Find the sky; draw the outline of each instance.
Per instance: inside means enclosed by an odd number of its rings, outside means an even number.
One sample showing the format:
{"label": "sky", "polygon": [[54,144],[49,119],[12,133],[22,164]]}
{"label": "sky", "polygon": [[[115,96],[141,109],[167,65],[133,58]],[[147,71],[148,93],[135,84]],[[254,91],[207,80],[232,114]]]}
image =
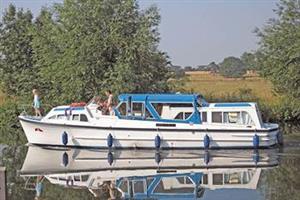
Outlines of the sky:
{"label": "sky", "polygon": [[[190,66],[194,67],[212,62],[220,63],[225,57],[232,56],[240,57],[245,51],[252,52],[258,48],[258,39],[253,31],[256,27],[261,28],[271,18],[276,17],[273,11],[280,0],[138,0],[141,8],[144,9],[153,4],[159,8],[161,17],[161,23],[159,28],[161,40],[159,46],[160,50],[167,52],[173,65]],[[1,14],[11,2],[18,7],[22,7],[26,9],[30,9],[36,16],[42,6],[49,6],[55,2],[62,2],[62,0],[0,0],[0,8]]]}

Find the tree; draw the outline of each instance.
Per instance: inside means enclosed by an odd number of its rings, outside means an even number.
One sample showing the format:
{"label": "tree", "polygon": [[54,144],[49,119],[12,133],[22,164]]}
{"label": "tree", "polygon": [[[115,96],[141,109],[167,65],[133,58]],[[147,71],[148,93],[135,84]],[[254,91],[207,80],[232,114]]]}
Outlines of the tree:
{"label": "tree", "polygon": [[193,71],[195,69],[191,66],[185,66],[184,69],[184,71]]}
{"label": "tree", "polygon": [[267,25],[266,24],[262,30],[256,30],[257,34],[260,39],[260,47],[259,51],[262,55],[260,61],[260,71],[262,75],[270,80],[274,84],[276,91],[282,94],[285,94],[291,97],[296,101],[299,101],[300,95],[300,1],[294,0],[286,1],[288,0],[281,0],[276,11],[275,11],[278,16],[278,19],[271,19]]}
{"label": "tree", "polygon": [[152,7],[140,12],[136,1],[132,0],[103,1],[91,0],[84,1],[80,0],[74,1],[66,0],[61,4],[55,4],[52,8],[43,10],[35,23],[33,42],[34,58],[41,86],[48,100],[52,102],[68,102],[76,100],[87,100],[96,94],[106,89],[112,89],[115,93],[124,92],[161,92],[169,90],[167,81],[169,77],[169,73],[167,69],[167,55],[157,49],[159,40],[158,27],[160,21],[160,17],[156,7]]}
{"label": "tree", "polygon": [[246,72],[246,70],[244,64],[239,58],[234,57],[230,56],[232,57],[228,57],[223,60],[222,63],[219,64],[220,68],[220,74],[226,77],[230,77],[235,78],[242,77]]}
{"label": "tree", "polygon": [[33,52],[31,44],[32,40],[32,36],[30,30],[32,27],[32,15],[30,11],[25,11],[21,9],[17,11],[14,5],[10,5],[4,14],[2,22],[0,25],[0,67],[1,83],[2,87],[7,95],[21,95],[30,88],[31,89],[35,84],[35,75],[34,73],[32,56]]}
{"label": "tree", "polygon": [[257,70],[258,68],[258,57],[257,59],[259,53],[252,53],[246,52],[242,54],[241,59],[244,64],[246,69],[249,70]]}

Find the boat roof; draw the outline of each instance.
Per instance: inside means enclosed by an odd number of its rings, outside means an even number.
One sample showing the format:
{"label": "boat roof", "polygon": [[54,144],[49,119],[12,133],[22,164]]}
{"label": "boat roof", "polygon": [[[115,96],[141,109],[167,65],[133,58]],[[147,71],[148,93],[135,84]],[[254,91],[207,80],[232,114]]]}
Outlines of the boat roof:
{"label": "boat roof", "polygon": [[153,94],[146,94],[148,93],[142,94],[135,94],[125,93],[127,94],[123,94],[119,95],[119,101],[128,101],[130,97],[131,99],[131,101],[138,102],[143,102],[147,101],[154,102],[159,102],[178,103],[191,103],[195,101],[195,100],[199,98],[203,98],[202,95],[198,94],[159,94],[161,93]]}

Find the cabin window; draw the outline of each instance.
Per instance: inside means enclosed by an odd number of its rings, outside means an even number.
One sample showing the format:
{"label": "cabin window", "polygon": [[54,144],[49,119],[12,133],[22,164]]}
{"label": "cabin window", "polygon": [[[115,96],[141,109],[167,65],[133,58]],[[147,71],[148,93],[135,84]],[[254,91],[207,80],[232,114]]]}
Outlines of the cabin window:
{"label": "cabin window", "polygon": [[175,107],[193,107],[193,104],[191,103],[173,103],[168,105],[172,108],[173,107],[177,108]]}
{"label": "cabin window", "polygon": [[180,184],[192,184],[192,182],[189,177],[185,176],[183,177],[178,177],[177,180]]}
{"label": "cabin window", "polygon": [[57,119],[66,119],[66,116],[64,115],[57,115]]}
{"label": "cabin window", "polygon": [[202,177],[202,184],[208,185],[206,184],[208,184],[208,175],[206,174],[205,173]]}
{"label": "cabin window", "polygon": [[81,178],[82,181],[85,182],[88,180],[89,176],[90,175],[82,175]]}
{"label": "cabin window", "polygon": [[192,113],[193,112],[185,112],[184,115],[184,119],[188,119]]}
{"label": "cabin window", "polygon": [[178,113],[174,119],[185,120],[189,118],[192,113],[193,112],[181,112],[179,113]]}
{"label": "cabin window", "polygon": [[77,121],[79,121],[79,115],[78,114],[74,114],[72,117],[72,120]]}
{"label": "cabin window", "polygon": [[74,177],[74,181],[78,181],[79,183],[80,179],[80,176],[79,175],[75,175]]}
{"label": "cabin window", "polygon": [[250,115],[248,115],[250,114],[244,111],[243,110],[241,114],[242,118],[241,121],[242,119],[242,124],[247,125],[254,125],[254,123]]}
{"label": "cabin window", "polygon": [[224,184],[229,184],[227,185],[234,184],[242,184],[242,177],[240,172],[237,173],[237,172],[233,173],[228,173],[224,174]]}
{"label": "cabin window", "polygon": [[160,117],[162,114],[163,104],[161,103],[152,103],[152,105]]}
{"label": "cabin window", "polygon": [[183,115],[184,117],[183,112],[179,112],[181,113],[178,113],[176,117],[175,118],[175,119],[179,119],[183,120]]}
{"label": "cabin window", "polygon": [[56,115],[54,115],[48,118],[49,119],[56,119]]}
{"label": "cabin window", "polygon": [[80,114],[80,121],[87,122],[88,122],[88,119],[86,115],[84,114]]}
{"label": "cabin window", "polygon": [[144,112],[144,104],[142,103],[132,103],[132,115],[136,117],[142,117]]}
{"label": "cabin window", "polygon": [[[181,177],[163,177],[159,182],[157,186],[155,187],[154,192],[155,193],[163,193],[167,194],[167,193],[171,194],[171,193],[175,194],[176,193],[182,193],[182,187],[180,187],[181,184],[179,180],[177,179]],[[193,193],[194,191],[194,186],[190,184],[183,184],[184,188],[184,193]],[[166,184],[167,183],[169,184]]]}
{"label": "cabin window", "polygon": [[126,108],[127,106],[125,102],[124,102],[120,104],[118,108],[118,110],[121,116],[126,116],[126,111],[127,113]]}
{"label": "cabin window", "polygon": [[202,122],[207,122],[207,112],[202,112]]}
{"label": "cabin window", "polygon": [[151,178],[148,177],[146,181],[147,186],[148,186],[153,182],[154,178],[150,177]]}
{"label": "cabin window", "polygon": [[153,117],[150,112],[149,112],[147,108],[145,108],[145,118],[148,119],[153,119]]}
{"label": "cabin window", "polygon": [[212,112],[212,122],[217,123],[222,123],[222,112]]}
{"label": "cabin window", "polygon": [[126,192],[128,191],[128,181],[124,180],[122,180],[119,187],[121,191]]}
{"label": "cabin window", "polygon": [[142,179],[142,181],[134,181],[134,193],[145,193],[146,189],[145,191],[145,183]]}
{"label": "cabin window", "polygon": [[223,123],[230,123],[237,124],[241,124],[241,121],[240,112],[223,112]]}
{"label": "cabin window", "polygon": [[223,174],[213,174],[213,185],[223,185]]}

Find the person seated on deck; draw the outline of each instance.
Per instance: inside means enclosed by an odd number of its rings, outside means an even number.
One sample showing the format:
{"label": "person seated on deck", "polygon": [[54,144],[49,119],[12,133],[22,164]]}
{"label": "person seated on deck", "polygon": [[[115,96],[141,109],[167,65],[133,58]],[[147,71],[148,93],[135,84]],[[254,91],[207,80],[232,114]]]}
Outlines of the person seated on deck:
{"label": "person seated on deck", "polygon": [[93,100],[93,103],[97,105],[98,106],[97,109],[101,111],[102,111],[102,110],[104,106],[104,102],[102,101],[100,96],[96,96]]}

